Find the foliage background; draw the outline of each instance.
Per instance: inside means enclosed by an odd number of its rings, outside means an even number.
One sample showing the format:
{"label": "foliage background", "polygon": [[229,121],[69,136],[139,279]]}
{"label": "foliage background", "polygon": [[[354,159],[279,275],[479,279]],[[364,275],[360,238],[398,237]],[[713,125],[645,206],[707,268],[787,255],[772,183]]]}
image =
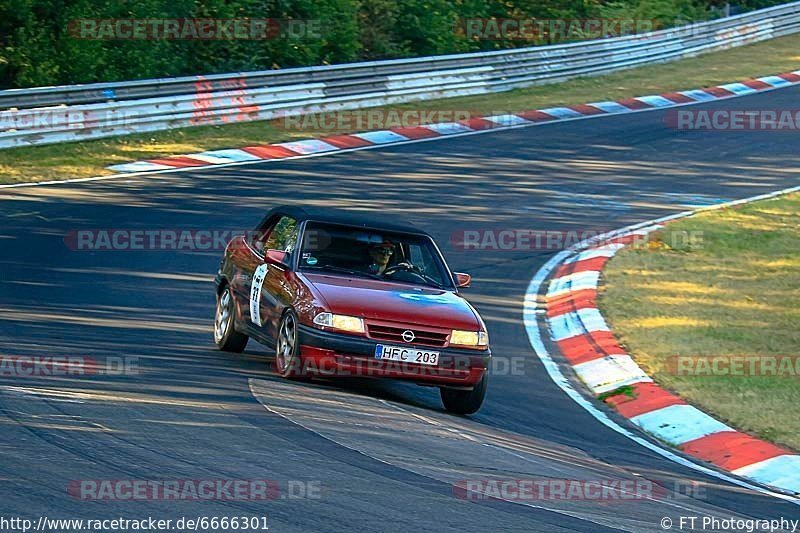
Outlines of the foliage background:
{"label": "foliage background", "polygon": [[[586,18],[595,17],[657,19],[664,28],[689,20],[699,20],[720,16],[722,3],[718,1],[683,0],[251,0],[3,0],[0,4],[0,88],[38,86],[229,72],[487,50],[530,45],[530,42],[469,40],[461,28],[461,19],[476,17]],[[222,41],[104,41],[74,39],[67,30],[70,21],[83,18],[182,18],[234,18],[315,19],[323,21],[324,30],[319,38]],[[740,0],[733,10],[738,12],[782,3],[778,0]]]}

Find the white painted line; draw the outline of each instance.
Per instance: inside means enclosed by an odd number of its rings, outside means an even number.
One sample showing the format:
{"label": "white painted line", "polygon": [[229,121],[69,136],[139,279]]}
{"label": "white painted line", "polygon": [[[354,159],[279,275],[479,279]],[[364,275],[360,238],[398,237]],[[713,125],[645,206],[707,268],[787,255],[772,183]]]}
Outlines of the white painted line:
{"label": "white painted line", "polygon": [[584,114],[570,108],[564,107],[554,107],[552,108],[541,109],[537,111],[543,112],[549,115],[557,117],[559,119],[563,119],[579,117],[584,116]]}
{"label": "white painted line", "polygon": [[770,85],[775,88],[779,88],[784,87],[788,85],[792,85],[792,83],[778,76],[766,76],[761,78],[757,78],[757,80]]}
{"label": "white painted line", "polygon": [[577,336],[580,336],[584,334],[583,328],[577,315],[571,312],[568,312],[561,315],[549,319],[548,323],[552,338],[556,341],[559,341]]}
{"label": "white painted line", "polygon": [[548,321],[552,335],[555,341],[559,341],[597,331],[610,331],[607,325],[597,308],[587,308],[576,311],[570,311],[554,317],[550,317]]}
{"label": "white painted line", "polygon": [[472,131],[472,129],[462,124],[455,122],[446,122],[444,123],[426,124],[424,127],[442,135],[450,135]]}
{"label": "white painted line", "polygon": [[652,382],[651,378],[637,365],[628,354],[616,354],[578,364],[573,367],[579,378],[597,395],[614,390],[620,387],[637,383]]}
{"label": "white painted line", "polygon": [[616,102],[610,101],[604,101],[602,102],[595,102],[588,104],[594,107],[596,107],[608,113],[613,114],[626,113],[633,112],[633,110],[623,105]]}
{"label": "white painted line", "polygon": [[501,126],[509,126],[528,125],[535,123],[524,119],[523,118],[513,114],[505,114],[503,115],[496,115],[485,117],[483,117],[484,119],[495,123]]}
{"label": "white painted line", "polygon": [[756,463],[734,470],[735,474],[754,479],[762,483],[779,488],[797,493],[800,493],[800,456],[796,455],[782,455]]}
{"label": "white painted line", "polygon": [[609,331],[609,327],[598,309],[594,308],[583,308],[576,312],[583,326],[587,332],[604,331]]}
{"label": "white painted line", "polygon": [[410,140],[407,138],[397,133],[387,130],[379,130],[354,134],[351,135],[354,136],[377,145]]}
{"label": "white painted line", "polygon": [[565,276],[551,280],[547,295],[549,297],[554,297],[569,293],[574,291],[590,289],[596,289],[599,282],[599,272],[593,271],[585,271],[570,274]]}
{"label": "white painted line", "polygon": [[727,90],[737,95],[744,95],[756,92],[758,91],[741,83],[730,83],[728,84],[718,86]]}
{"label": "white painted line", "polygon": [[687,91],[682,91],[678,93],[698,101],[704,102],[708,101],[717,100],[718,98],[713,95],[702,90],[691,90]]}
{"label": "white painted line", "polygon": [[313,139],[305,140],[292,142],[278,143],[274,146],[280,146],[300,154],[306,155],[339,150],[339,148],[332,145],[321,140]]}
{"label": "white painted line", "polygon": [[676,446],[712,434],[724,431],[734,431],[730,427],[720,422],[693,406],[689,405],[678,404],[659,409],[630,418],[632,422],[660,440]]}
{"label": "white painted line", "polygon": [[195,153],[193,154],[188,154],[177,156],[178,157],[186,157],[211,164],[212,165],[222,164],[231,162],[226,158],[211,156],[204,153]]}
{"label": "white painted line", "polygon": [[612,257],[621,249],[625,247],[625,245],[621,243],[613,243],[611,244],[605,245],[582,252],[564,261],[564,264],[569,264],[581,261],[602,257]]}
{"label": "white painted line", "polygon": [[217,150],[202,152],[201,155],[202,155],[220,158],[227,160],[226,162],[251,161],[261,160],[262,159],[241,149],[220,149],[222,150]]}
{"label": "white painted line", "polygon": [[153,163],[146,161],[138,161],[134,162],[117,165],[113,165],[106,168],[119,172],[148,172],[148,171],[172,169],[173,167],[165,165]]}
{"label": "white painted line", "polygon": [[670,100],[659,95],[650,95],[648,96],[636,97],[636,99],[646,104],[656,107],[670,107],[674,106],[674,102]]}
{"label": "white painted line", "polygon": [[595,405],[595,398],[587,399],[573,386],[573,382],[562,373],[559,363],[555,361],[545,345],[540,330],[538,297],[543,285],[552,271],[573,254],[596,244],[597,242],[657,223],[662,223],[687,217],[699,212],[714,210],[800,191],[800,185],[757,196],[710,206],[704,209],[693,211],[686,211],[625,227],[594,238],[585,240],[553,256],[537,271],[529,284],[524,297],[523,308],[523,321],[531,346],[548,374],[555,384],[576,403],[602,424],[651,451],[675,463],[729,483],[796,504],[800,506],[800,497],[785,494],[711,468],[703,464],[695,462],[633,432],[617,423]]}

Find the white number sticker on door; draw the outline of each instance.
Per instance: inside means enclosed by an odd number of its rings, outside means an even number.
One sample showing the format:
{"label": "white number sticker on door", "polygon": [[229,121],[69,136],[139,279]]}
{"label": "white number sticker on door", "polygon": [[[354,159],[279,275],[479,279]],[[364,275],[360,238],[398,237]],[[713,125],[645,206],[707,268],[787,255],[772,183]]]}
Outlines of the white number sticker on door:
{"label": "white number sticker on door", "polygon": [[260,313],[260,305],[262,288],[268,269],[268,264],[260,264],[255,271],[252,280],[250,292],[250,313],[251,321],[260,327],[262,324]]}

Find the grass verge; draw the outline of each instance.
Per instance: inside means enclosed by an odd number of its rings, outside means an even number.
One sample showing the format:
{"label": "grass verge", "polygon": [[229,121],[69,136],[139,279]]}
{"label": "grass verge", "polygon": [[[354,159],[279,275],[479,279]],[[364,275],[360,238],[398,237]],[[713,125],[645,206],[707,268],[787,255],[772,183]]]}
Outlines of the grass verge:
{"label": "grass verge", "polygon": [[[800,69],[800,34],[764,42],[664,64],[642,67],[604,76],[571,80],[567,82],[486,95],[436,100],[384,107],[385,110],[407,110],[466,111],[483,114],[520,111],[554,106],[578,104],[711,86],[744,79]],[[85,177],[112,174],[105,166],[138,160],[208,150],[302,139],[356,131],[348,123],[336,128],[287,128],[284,121],[262,121],[218,126],[205,126],[82,142],[0,150],[0,183],[9,183]]]}
{"label": "grass verge", "polygon": [[[651,246],[626,248],[606,266],[599,306],[616,334],[642,368],[660,384],[673,391],[692,404],[739,429],[800,451],[800,420],[795,413],[800,401],[800,254],[800,193],[702,214],[670,224]],[[729,364],[756,355],[762,363],[755,367],[757,375],[747,375],[750,362],[744,362],[741,369]],[[674,356],[680,356],[687,365],[679,366]],[[718,356],[721,364],[705,366]],[[695,236],[693,245],[688,243],[687,235]],[[775,361],[775,371],[766,366]]]}

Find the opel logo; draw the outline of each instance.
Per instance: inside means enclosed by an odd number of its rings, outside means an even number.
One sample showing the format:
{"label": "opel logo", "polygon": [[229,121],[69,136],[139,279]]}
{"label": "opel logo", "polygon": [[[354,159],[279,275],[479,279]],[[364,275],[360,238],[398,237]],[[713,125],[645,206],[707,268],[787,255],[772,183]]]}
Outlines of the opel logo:
{"label": "opel logo", "polygon": [[405,330],[402,334],[402,338],[405,342],[410,343],[414,341],[415,337],[415,335],[413,331],[409,330]]}

